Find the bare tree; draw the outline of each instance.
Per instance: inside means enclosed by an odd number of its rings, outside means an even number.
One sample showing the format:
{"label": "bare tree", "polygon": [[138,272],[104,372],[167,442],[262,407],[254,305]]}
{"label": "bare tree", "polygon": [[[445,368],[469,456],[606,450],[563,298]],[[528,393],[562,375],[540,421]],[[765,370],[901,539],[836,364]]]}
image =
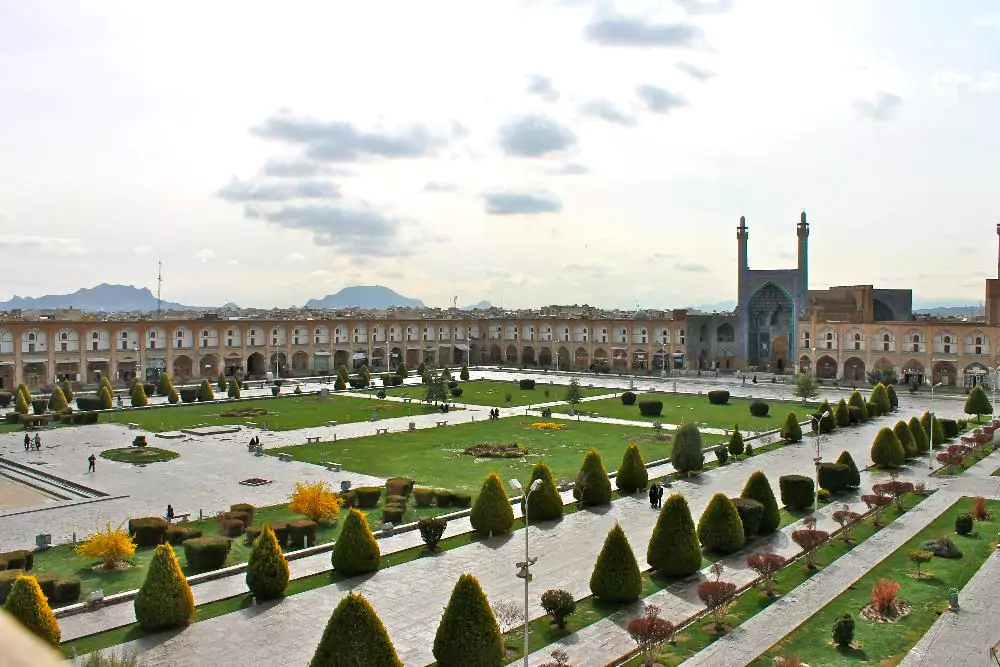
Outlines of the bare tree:
{"label": "bare tree", "polygon": [[850,533],[860,520],[861,516],[859,513],[851,511],[848,505],[844,504],[841,508],[834,512],[832,516],[833,520],[841,526],[841,537],[844,542],[850,542]]}
{"label": "bare tree", "polygon": [[509,633],[516,628],[522,625],[523,613],[523,607],[517,602],[510,600],[499,600],[491,604],[494,615],[501,630],[505,637],[505,643],[507,642]]}

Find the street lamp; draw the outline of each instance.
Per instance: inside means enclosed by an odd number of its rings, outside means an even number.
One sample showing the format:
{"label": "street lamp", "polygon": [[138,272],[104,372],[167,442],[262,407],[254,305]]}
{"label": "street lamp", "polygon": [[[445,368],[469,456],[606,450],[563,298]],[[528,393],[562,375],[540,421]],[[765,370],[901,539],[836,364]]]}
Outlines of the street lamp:
{"label": "street lamp", "polygon": [[141,360],[139,355],[140,351],[138,347],[134,347],[134,351],[136,355],[136,374],[135,372],[136,377],[140,379],[140,381],[145,381],[141,374]]}
{"label": "street lamp", "polygon": [[929,454],[928,470],[933,472],[933,462],[934,458],[933,451],[933,444],[934,424],[935,416],[933,406],[934,389],[942,385],[942,381],[931,385],[931,409],[928,411],[930,416],[929,423],[929,431],[928,435],[929,443]]}
{"label": "street lamp", "polygon": [[819,483],[819,466],[821,458],[820,448],[822,443],[822,421],[828,417],[832,418],[832,413],[828,410],[821,415],[817,423],[817,434],[815,440],[816,455],[814,459],[815,479],[814,512],[818,512],[818,494],[820,486]]}
{"label": "street lamp", "polygon": [[[529,643],[529,583],[531,579],[530,566],[536,562],[537,558],[530,558],[528,548],[528,505],[531,493],[535,491],[541,486],[542,480],[537,479],[532,481],[528,489],[524,494],[525,545],[525,561],[516,563],[519,570],[516,576],[524,580],[524,644],[524,667],[528,667]],[[511,479],[509,483],[513,489],[519,492],[524,492],[522,484],[516,479]]]}

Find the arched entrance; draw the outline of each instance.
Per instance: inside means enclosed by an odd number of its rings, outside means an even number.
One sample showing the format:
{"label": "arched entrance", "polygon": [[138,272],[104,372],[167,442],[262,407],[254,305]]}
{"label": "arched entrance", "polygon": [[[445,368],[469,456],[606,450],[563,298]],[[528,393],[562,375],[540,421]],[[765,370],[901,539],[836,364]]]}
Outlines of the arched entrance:
{"label": "arched entrance", "polygon": [[794,330],[794,303],[787,291],[772,282],[768,282],[755,292],[748,301],[747,314],[747,363],[751,366],[762,367],[772,371],[777,369],[779,359],[783,368],[789,367],[789,340],[793,340]]}
{"label": "arched entrance", "polygon": [[[386,368],[385,363],[385,348],[378,348],[373,351],[371,362],[371,369],[374,370],[382,371]],[[293,367],[294,365],[294,358],[293,360]]]}
{"label": "arched entrance", "polygon": [[267,370],[273,372],[277,371],[277,374],[282,377],[287,376],[287,358],[284,352],[271,353]]}
{"label": "arched entrance", "polygon": [[811,360],[809,356],[804,355],[799,358],[799,372],[811,372]]}
{"label": "arched entrance", "polygon": [[518,359],[517,348],[513,344],[509,344],[506,348],[505,358],[505,362],[509,364],[518,364]]}
{"label": "arched entrance", "polygon": [[25,384],[31,389],[39,388],[47,385],[48,381],[47,364],[43,362],[29,362],[24,364],[22,376]]}
{"label": "arched entrance", "polygon": [[547,347],[543,347],[539,353],[539,366],[547,367],[552,365],[552,353],[551,348]]}
{"label": "arched entrance", "polygon": [[390,370],[395,370],[398,366],[403,360],[403,357],[401,349],[397,347],[393,347],[390,352],[389,357]]}
{"label": "arched entrance", "polygon": [[110,364],[106,361],[87,361],[87,377],[86,382],[91,384],[101,382],[101,377],[106,377],[113,382],[116,378],[110,375]]}
{"label": "arched entrance", "polygon": [[903,384],[910,385],[915,384],[920,385],[924,383],[925,379],[925,370],[922,364],[915,359],[911,359],[904,364],[902,372],[903,380]]}
{"label": "arched entrance", "polygon": [[604,348],[598,348],[594,350],[593,359],[593,363],[594,367],[602,370],[606,370],[610,368],[610,365],[607,352]]}
{"label": "arched entrance", "polygon": [[367,353],[365,350],[358,348],[352,354],[352,368],[356,371],[368,364],[368,358]]}
{"label": "arched entrance", "polygon": [[820,358],[817,362],[816,377],[820,379],[833,380],[837,378],[838,364],[833,358],[827,355]]}
{"label": "arched entrance", "polygon": [[885,372],[893,370],[894,366],[891,361],[883,357],[875,361],[872,368],[876,371]]}
{"label": "arched entrance", "polygon": [[172,380],[176,382],[182,382],[191,378],[193,374],[193,363],[191,358],[185,355],[181,355],[174,358],[172,366]]}
{"label": "arched entrance", "polygon": [[[14,367],[9,364],[2,364],[0,367],[0,389],[10,389],[14,387]],[[73,379],[75,382],[75,374]]]}
{"label": "arched entrance", "polygon": [[535,354],[534,350],[532,346],[527,346],[522,349],[521,356],[521,361],[523,365],[535,365]]}
{"label": "arched entrance", "polygon": [[565,347],[559,347],[557,354],[558,360],[557,358],[558,365],[560,369],[569,369],[571,362],[571,356],[569,350]]}
{"label": "arched entrance", "polygon": [[952,386],[956,384],[957,373],[957,369],[954,363],[947,361],[939,361],[934,364],[932,371],[933,384],[940,383],[945,386]]}
{"label": "arched entrance", "polygon": [[309,370],[309,354],[300,350],[293,353],[292,360],[292,372],[296,375],[306,375]]}
{"label": "arched entrance", "polygon": [[334,366],[333,371],[338,372],[341,366],[349,366],[350,353],[345,350],[338,350],[334,353],[333,358]]}
{"label": "arched entrance", "polygon": [[224,359],[224,372],[229,377],[242,377],[243,373],[242,358],[238,353],[231,353]]}
{"label": "arched entrance", "polygon": [[865,381],[865,365],[864,361],[856,357],[851,357],[844,362],[844,373],[843,380],[855,383]]}
{"label": "arched entrance", "polygon": [[263,354],[256,352],[247,357],[247,374],[251,377],[261,377],[265,375],[266,371],[266,362]]}
{"label": "arched entrance", "polygon": [[500,363],[502,358],[502,353],[501,348],[495,344],[490,347],[489,357],[490,363]]}
{"label": "arched entrance", "polygon": [[216,379],[219,374],[219,361],[217,356],[212,354],[202,356],[199,362],[199,371],[202,378]]}
{"label": "arched entrance", "polygon": [[589,355],[586,349],[582,347],[578,347],[575,352],[574,364],[578,367],[587,367],[589,364]]}

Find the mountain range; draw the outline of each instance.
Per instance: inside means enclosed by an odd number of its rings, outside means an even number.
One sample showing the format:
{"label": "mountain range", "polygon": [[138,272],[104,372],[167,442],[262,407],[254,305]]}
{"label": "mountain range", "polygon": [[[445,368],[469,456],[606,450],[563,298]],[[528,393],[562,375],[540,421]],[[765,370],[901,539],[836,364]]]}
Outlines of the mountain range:
{"label": "mountain range", "polygon": [[381,309],[393,307],[402,307],[423,308],[424,304],[420,300],[403,296],[384,286],[376,285],[374,286],[353,286],[343,288],[336,293],[328,295],[319,299],[311,299],[305,303],[305,307],[315,309],[340,309],[354,307],[368,309]]}
{"label": "mountain range", "polygon": [[[42,310],[76,308],[89,312],[110,312],[153,311],[157,310],[157,299],[148,288],[140,288],[129,285],[100,284],[92,288],[82,288],[70,294],[48,295],[37,297],[21,297],[16,295],[6,302],[0,302],[0,310]],[[164,310],[207,310],[211,307],[194,307],[164,300],[159,306]]]}

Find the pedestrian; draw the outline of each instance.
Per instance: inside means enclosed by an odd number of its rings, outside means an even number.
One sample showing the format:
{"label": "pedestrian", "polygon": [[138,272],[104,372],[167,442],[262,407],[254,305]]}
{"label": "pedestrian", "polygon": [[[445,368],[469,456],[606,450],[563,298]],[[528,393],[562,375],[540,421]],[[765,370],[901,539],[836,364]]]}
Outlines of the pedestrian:
{"label": "pedestrian", "polygon": [[755,384],[759,383],[758,382],[757,376],[755,374],[752,379],[752,383]]}
{"label": "pedestrian", "polygon": [[96,472],[96,458],[94,454],[91,454],[88,458],[88,468],[87,472]]}
{"label": "pedestrian", "polygon": [[37,451],[40,451],[41,447],[41,441],[40,436],[37,432],[34,437],[34,446]]}
{"label": "pedestrian", "polygon": [[664,493],[664,488],[660,485],[656,484],[657,493],[656,506],[657,510],[662,507],[662,500]]}
{"label": "pedestrian", "polygon": [[173,505],[168,504],[166,510],[166,517],[168,521],[173,519],[174,517],[174,510],[172,506]]}
{"label": "pedestrian", "polygon": [[31,440],[30,436],[26,431],[24,438],[24,448],[26,452],[30,450]]}
{"label": "pedestrian", "polygon": [[657,496],[658,496],[657,489],[657,485],[655,482],[650,486],[648,494],[651,508],[656,510]]}

